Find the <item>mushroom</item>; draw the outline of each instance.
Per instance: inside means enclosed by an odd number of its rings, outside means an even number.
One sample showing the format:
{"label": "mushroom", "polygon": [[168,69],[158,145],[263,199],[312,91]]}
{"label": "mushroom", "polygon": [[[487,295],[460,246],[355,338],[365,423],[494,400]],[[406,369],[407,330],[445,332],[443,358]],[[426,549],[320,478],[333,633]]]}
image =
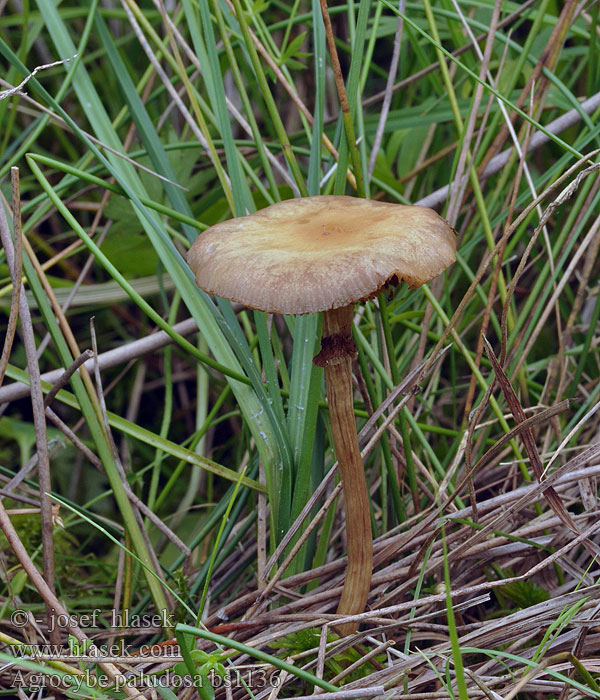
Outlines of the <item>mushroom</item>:
{"label": "mushroom", "polygon": [[[220,223],[203,232],[190,248],[187,258],[199,287],[207,292],[269,313],[292,314],[323,312],[322,349],[313,361],[323,367],[333,436],[345,502],[348,558],[346,576],[337,612],[345,616],[358,614],[364,611],[370,587],[372,568],[372,541],[368,491],[357,436],[353,405],[352,362],[356,350],[352,337],[353,304],[372,298],[387,285],[405,281],[413,289],[437,276],[455,260],[455,235],[451,227],[432,209],[373,201],[345,196],[322,195],[282,201],[252,214]],[[350,622],[337,626],[342,634],[354,633],[358,624]]]}

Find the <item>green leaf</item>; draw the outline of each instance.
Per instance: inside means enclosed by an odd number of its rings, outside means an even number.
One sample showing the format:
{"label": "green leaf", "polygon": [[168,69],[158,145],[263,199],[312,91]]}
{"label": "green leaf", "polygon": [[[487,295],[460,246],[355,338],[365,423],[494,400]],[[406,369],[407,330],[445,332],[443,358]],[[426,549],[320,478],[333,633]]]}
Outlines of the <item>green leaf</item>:
{"label": "green leaf", "polygon": [[[293,38],[285,48],[278,60],[278,65],[282,66],[288,63],[289,59],[296,58],[304,58],[309,56],[309,53],[301,53],[300,49],[306,38],[308,32],[304,31]],[[302,64],[298,64],[303,68]]]}
{"label": "green leaf", "polygon": [[[137,220],[131,217],[130,206],[129,214],[126,218],[129,222],[133,222],[132,230],[128,230],[126,225],[113,224],[102,245],[102,249],[109,259],[118,263],[120,269],[126,279],[130,279],[155,274],[158,266],[159,260],[155,250],[139,226],[136,226]],[[123,202],[123,200],[113,200]],[[107,212],[107,217],[111,215]]]}

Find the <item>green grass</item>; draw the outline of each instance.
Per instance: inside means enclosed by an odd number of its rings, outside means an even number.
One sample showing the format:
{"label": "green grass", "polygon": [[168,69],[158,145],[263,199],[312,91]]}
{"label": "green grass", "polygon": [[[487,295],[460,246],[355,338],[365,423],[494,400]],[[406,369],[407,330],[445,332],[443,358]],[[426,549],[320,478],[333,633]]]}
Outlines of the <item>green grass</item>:
{"label": "green grass", "polygon": [[[352,669],[350,686],[384,686],[388,696],[445,692],[447,697],[598,697],[598,670],[584,632],[593,607],[598,569],[593,523],[597,502],[599,359],[598,109],[586,112],[581,103],[599,91],[598,4],[540,2],[502,3],[495,22],[493,1],[357,2],[330,5],[331,43],[317,2],[183,2],[173,11],[131,1],[114,7],[91,0],[84,4],[23,3],[0,17],[1,91],[20,84],[38,65],[64,61],[34,74],[19,93],[0,98],[0,190],[9,228],[13,228],[10,168],[19,167],[25,289],[42,373],[71,365],[91,344],[92,316],[100,355],[134,344],[128,360],[102,370],[100,386],[91,372],[73,374],[49,405],[63,423],[49,423],[51,494],[61,506],[55,524],[55,593],[75,617],[98,607],[105,627],[113,610],[172,614],[188,637],[203,636],[202,644],[237,669],[250,648],[258,649],[268,677],[284,684],[280,691],[312,693],[319,660],[327,671],[373,652],[373,662]],[[374,616],[353,639],[354,656],[323,638],[321,652],[284,647],[301,630],[331,624],[344,574],[343,508],[339,498],[330,499],[334,458],[322,371],[311,362],[320,345],[318,316],[272,317],[200,293],[185,260],[186,249],[206,227],[297,195],[347,194],[413,204],[450,185],[435,207],[458,232],[458,260],[442,277],[415,291],[403,285],[364,305],[354,329],[357,346],[355,409],[359,431],[369,418],[378,435],[365,456],[378,565],[368,606]],[[5,620],[16,609],[31,609],[43,629],[46,600],[13,551],[20,538],[38,571],[52,554],[39,533],[40,488],[34,457],[45,437],[34,429],[31,400],[22,393],[0,406],[0,489],[30,463],[4,505],[17,533],[6,524],[0,602]],[[29,376],[20,328],[11,347],[8,319],[17,300],[5,251],[0,252],[0,321],[7,362],[0,398]],[[512,144],[505,114],[520,144],[539,132],[548,138],[524,158],[514,151],[492,175],[481,174],[490,160]],[[520,430],[484,348],[488,339],[529,422]],[[417,390],[380,409],[392,391],[421,363],[426,363]],[[395,36],[400,41],[398,68],[385,122],[380,121]],[[125,637],[129,649],[166,638],[172,631],[154,629]],[[540,487],[529,460],[533,449],[540,457],[558,496]],[[160,329],[169,336],[160,349],[144,355],[135,343]],[[14,625],[0,637],[7,649],[31,638]],[[173,326],[191,316],[201,332],[182,335]],[[277,569],[301,537],[306,538],[285,572]],[[572,109],[575,115],[566,129],[552,123]],[[330,52],[332,42],[341,65],[337,84]],[[264,600],[259,596],[275,575],[282,577]],[[199,614],[213,632],[194,632]],[[380,649],[390,638],[403,653]],[[480,51],[473,51],[469,31],[478,38]],[[182,693],[172,683],[163,697]]]}

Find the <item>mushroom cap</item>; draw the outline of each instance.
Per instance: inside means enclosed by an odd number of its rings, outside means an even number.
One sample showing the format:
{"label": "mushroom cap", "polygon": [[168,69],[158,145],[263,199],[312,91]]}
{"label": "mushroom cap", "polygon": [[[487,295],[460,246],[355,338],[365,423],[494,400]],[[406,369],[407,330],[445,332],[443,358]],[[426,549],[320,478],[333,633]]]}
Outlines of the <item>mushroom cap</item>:
{"label": "mushroom cap", "polygon": [[300,314],[330,310],[373,297],[389,282],[405,282],[411,287],[417,287],[437,276],[455,260],[456,238],[453,230],[433,209],[381,202],[346,196],[323,195],[282,201],[250,215],[229,220],[213,226],[202,233],[190,248],[187,258],[199,287],[207,292],[271,313]]}

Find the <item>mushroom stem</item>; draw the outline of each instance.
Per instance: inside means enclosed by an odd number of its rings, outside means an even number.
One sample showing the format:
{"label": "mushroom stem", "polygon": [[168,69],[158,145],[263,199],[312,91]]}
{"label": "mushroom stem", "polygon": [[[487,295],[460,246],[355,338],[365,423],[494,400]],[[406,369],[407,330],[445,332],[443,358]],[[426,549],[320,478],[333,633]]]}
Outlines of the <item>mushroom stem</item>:
{"label": "mushroom stem", "polygon": [[[348,559],[346,577],[337,612],[342,615],[352,615],[364,612],[370,588],[372,569],[372,541],[368,492],[363,464],[358,443],[353,404],[352,371],[352,360],[356,353],[351,331],[354,305],[323,312],[322,350],[315,358],[315,363],[324,367],[326,388],[333,438],[345,501]],[[350,622],[336,627],[344,635],[355,633],[358,623]]]}

